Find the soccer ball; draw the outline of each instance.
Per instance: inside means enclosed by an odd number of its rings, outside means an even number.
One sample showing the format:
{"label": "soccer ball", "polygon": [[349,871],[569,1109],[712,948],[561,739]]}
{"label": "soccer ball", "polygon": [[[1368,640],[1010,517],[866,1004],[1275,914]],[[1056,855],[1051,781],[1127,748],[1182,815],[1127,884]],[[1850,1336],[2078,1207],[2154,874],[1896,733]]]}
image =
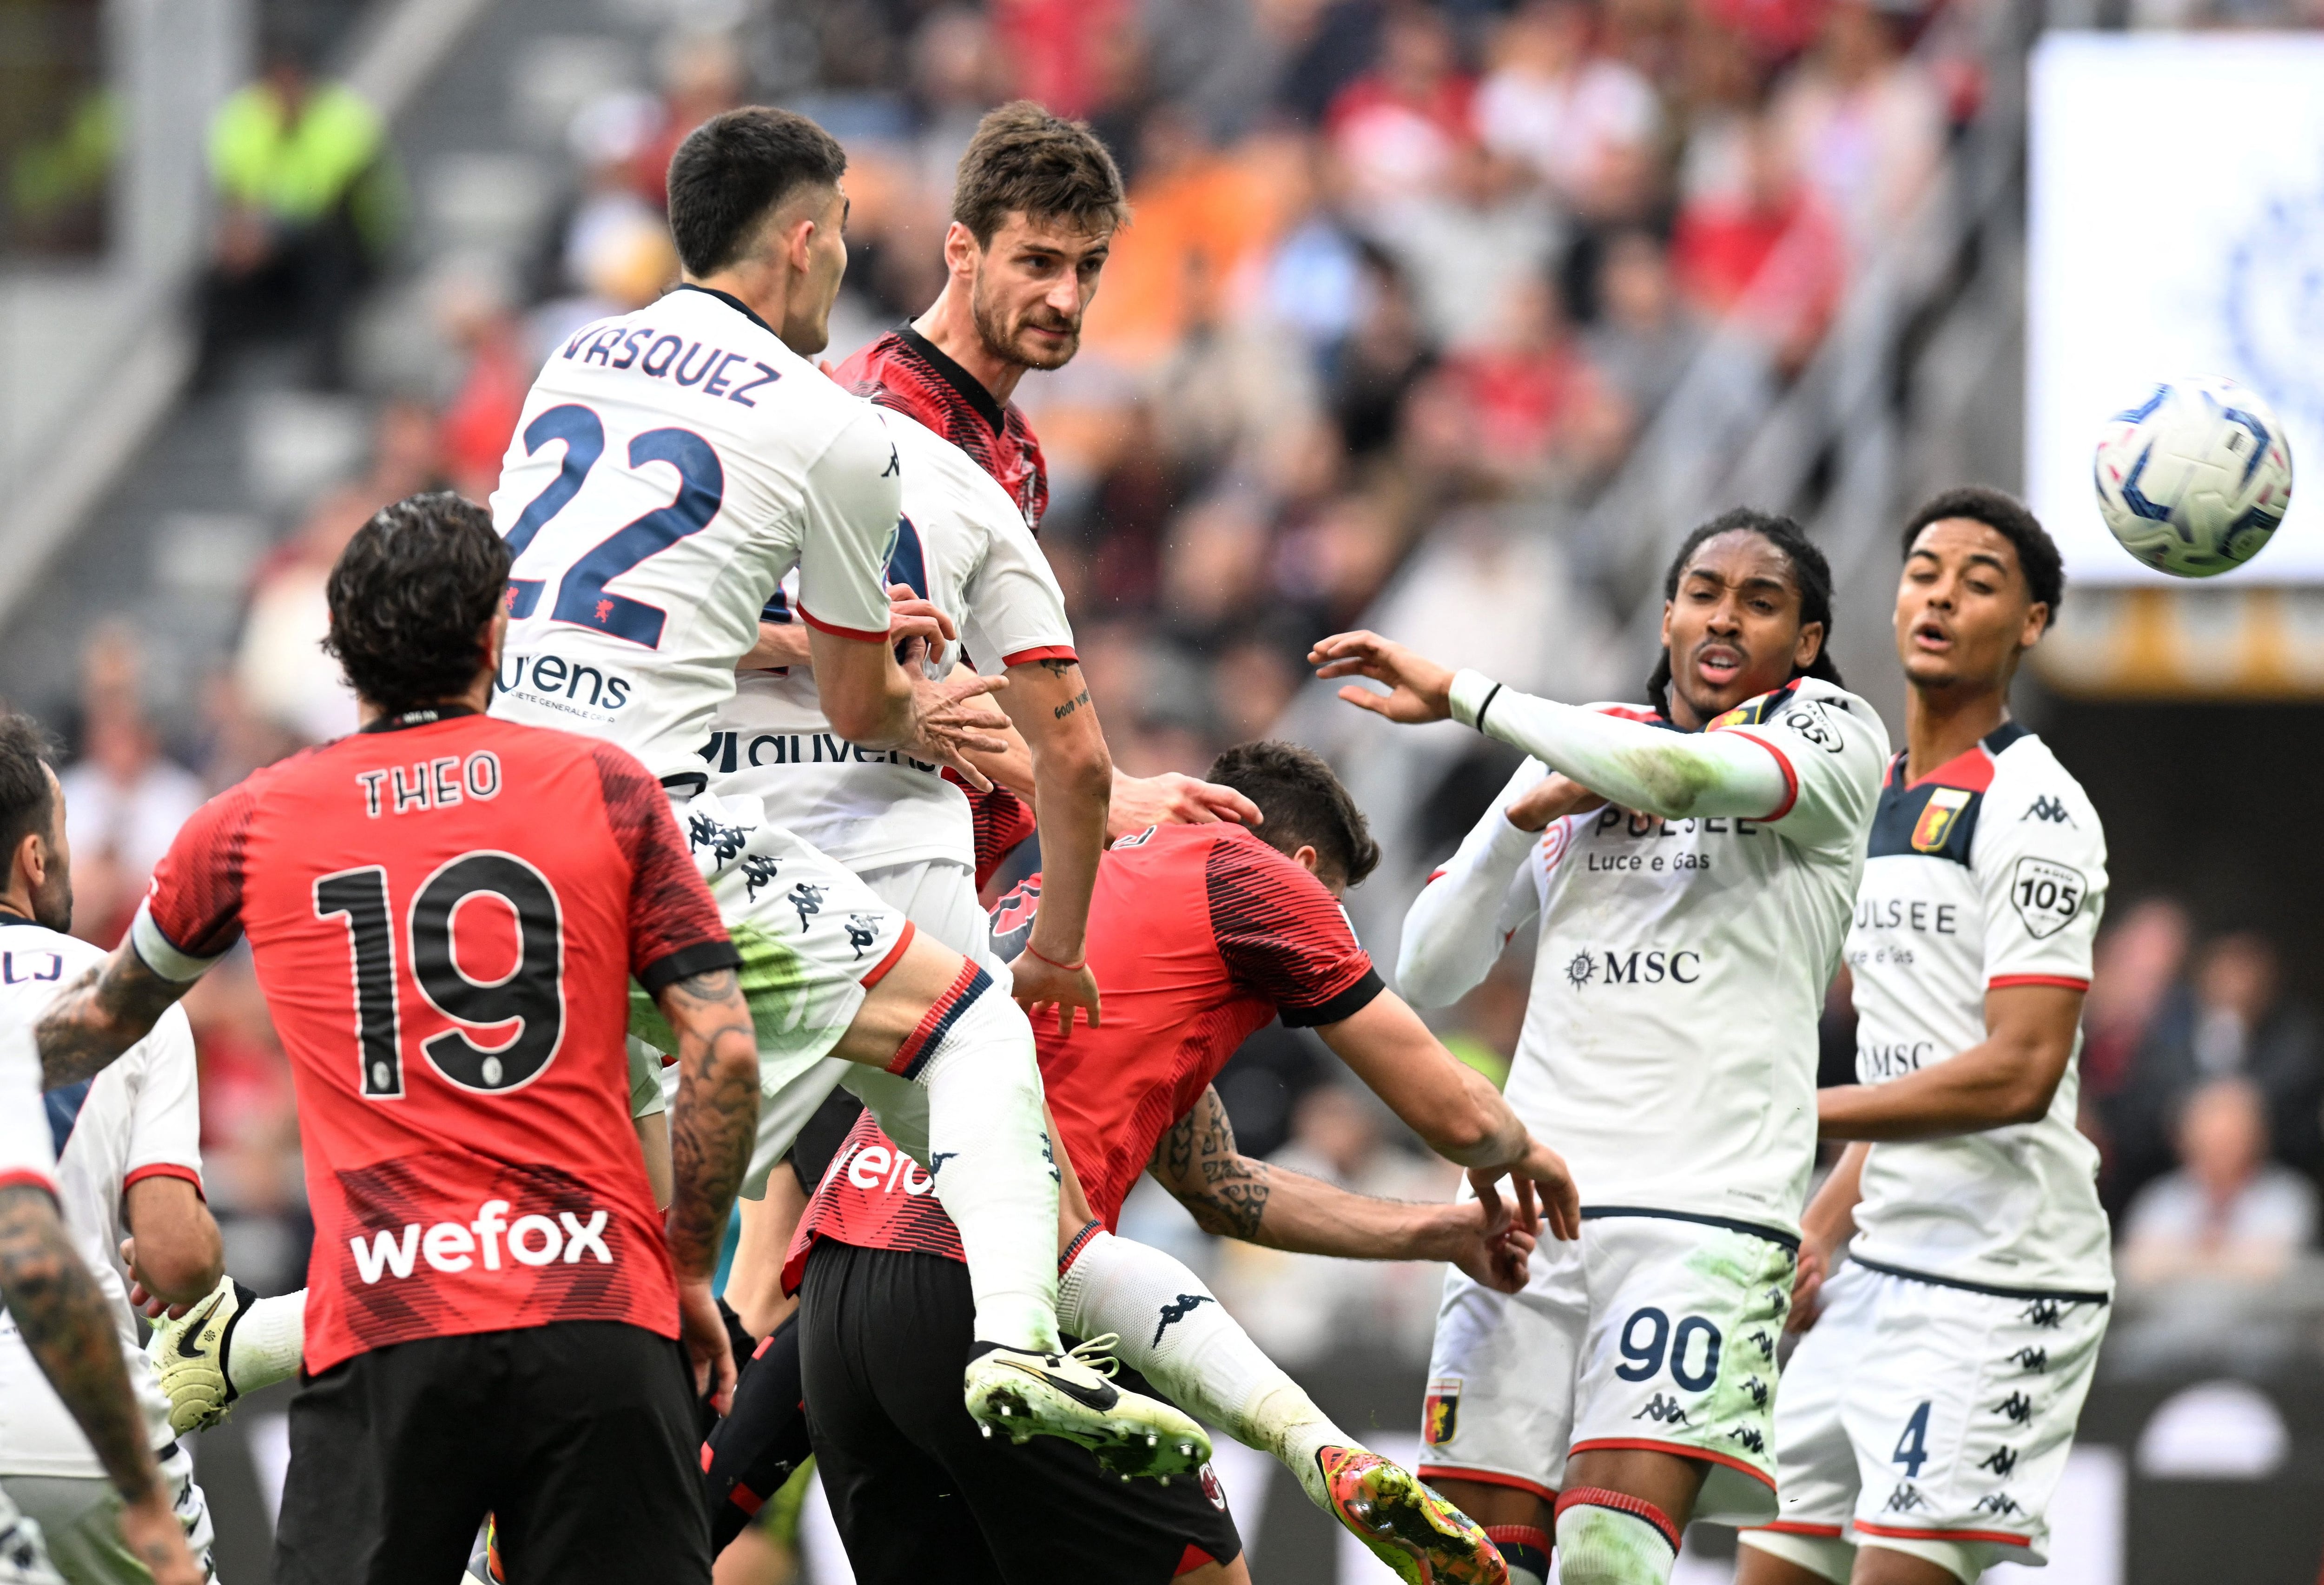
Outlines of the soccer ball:
{"label": "soccer ball", "polygon": [[2288,509],[2292,482],[2289,441],[2277,418],[2257,393],[2227,379],[2212,377],[2159,383],[2143,401],[2109,419],[2097,447],[2094,475],[2100,511],[2116,540],[2143,563],[2174,576],[2214,576],[2248,561],[2265,546]]}

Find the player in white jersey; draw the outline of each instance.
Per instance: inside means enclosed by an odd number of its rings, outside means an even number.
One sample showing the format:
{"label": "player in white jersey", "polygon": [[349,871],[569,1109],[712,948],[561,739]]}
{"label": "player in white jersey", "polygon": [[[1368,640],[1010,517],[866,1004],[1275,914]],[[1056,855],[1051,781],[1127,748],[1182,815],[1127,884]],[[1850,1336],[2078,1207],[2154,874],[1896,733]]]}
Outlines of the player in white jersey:
{"label": "player in white jersey", "polygon": [[1540,701],[1361,632],[1326,640],[1312,653],[1325,677],[1359,675],[1392,685],[1387,696],[1351,685],[1342,696],[1401,723],[1454,717],[1533,754],[1410,912],[1398,973],[1406,996],[1423,1005],[1448,1004],[1480,981],[1525,919],[1540,919],[1531,1001],[1506,1093],[1520,1118],[1569,1160],[1582,1197],[1582,1239],[1540,1249],[1526,1292],[1499,1295],[1455,1275],[1448,1281],[1433,1353],[1421,1473],[1489,1529],[1519,1580],[1540,1585],[1554,1543],[1568,1585],[1640,1585],[1666,1579],[1690,1516],[1732,1522],[1770,1518],[1775,1507],[1768,1415],[1814,1138],[1815,1025],[1846,929],[1887,743],[1879,716],[1840,687],[1821,647],[1830,630],[1830,576],[1822,558],[1788,520],[1738,510],[1696,530],[1671,565],[1654,711]]}
{"label": "player in white jersey", "polygon": [[[1006,1430],[1069,1435],[1122,1468],[1159,1473],[1198,1466],[1208,1447],[1197,1426],[1163,1404],[1112,1389],[1087,1363],[1064,1357],[1055,1318],[1056,1176],[1048,1161],[1030,1026],[983,969],[922,933],[844,869],[765,816],[747,797],[714,788],[700,754],[779,579],[796,567],[819,691],[830,722],[850,742],[956,766],[979,787],[964,749],[1000,750],[1002,717],[980,700],[999,680],[908,677],[893,659],[884,568],[898,530],[902,462],[881,411],[844,393],[813,366],[845,265],[844,152],[811,121],[780,110],[745,108],[715,117],[687,137],[670,166],[670,216],[686,281],[650,308],[586,327],[550,357],[527,399],[493,508],[515,558],[495,713],[610,737],[662,778],[742,957],[768,1099],[827,1055],[884,1069],[927,1092],[936,1192],[960,1223],[976,1295],[978,1341],[965,1376],[971,1413]],[[1086,972],[1060,973],[1049,1000],[1088,1008],[1097,997]],[[813,1107],[791,1115],[769,1108],[761,1138],[779,1149]],[[669,1050],[669,1035],[641,1015],[638,1032]]]}
{"label": "player in white jersey", "polygon": [[0,1319],[0,1583],[54,1585],[49,1552],[77,1585],[190,1585],[208,1577],[208,1520],[186,1454],[173,1446],[162,1399],[135,1348],[135,1325],[115,1247],[125,1230],[152,1241],[137,1249],[130,1272],[169,1296],[191,1297],[215,1278],[216,1230],[200,1213],[209,1243],[184,1236],[195,1220],[175,1194],[124,1193],[134,1160],[186,1189],[173,1173],[195,1169],[190,1036],[181,1020],[83,1084],[46,1087],[32,1033],[33,1018],[96,948],[65,936],[72,903],[63,800],[36,727],[23,716],[0,715],[0,1293],[7,1310]]}
{"label": "player in white jersey", "polygon": [[[1889,768],[1847,948],[1858,1017],[1857,1084],[1821,1092],[1821,1134],[1853,1143],[1803,1216],[1803,1276],[1793,1323],[1807,1329],[1787,1368],[1775,1421],[1782,1516],[1744,1534],[1743,1585],[1942,1585],[1976,1580],[1994,1562],[2044,1562],[2047,1505],[2064,1465],[2106,1326],[2112,1282],[2108,1225],[2095,1188],[2099,1153],[2077,1129],[2079,1024],[2107,882],[2105,836],[2089,799],[2040,739],[2009,719],[2008,687],[2021,658],[2043,636],[2063,593],[2059,551],[2024,506],[1999,492],[1971,487],[1940,494],[1908,522],[1894,630],[1906,679],[1907,747]],[[1854,1233],[1849,1264],[1831,1273],[1834,1253]]]}

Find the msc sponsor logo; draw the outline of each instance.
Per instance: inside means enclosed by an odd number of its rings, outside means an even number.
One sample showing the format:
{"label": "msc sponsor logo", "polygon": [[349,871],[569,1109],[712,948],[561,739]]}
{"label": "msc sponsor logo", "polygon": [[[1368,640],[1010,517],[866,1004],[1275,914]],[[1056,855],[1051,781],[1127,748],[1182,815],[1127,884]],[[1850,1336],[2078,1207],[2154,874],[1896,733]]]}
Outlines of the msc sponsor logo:
{"label": "msc sponsor logo", "polygon": [[606,1265],[614,1261],[604,1239],[609,1212],[592,1207],[586,1221],[570,1212],[558,1211],[556,1220],[536,1213],[508,1220],[511,1202],[497,1198],[483,1203],[470,1222],[441,1221],[424,1227],[418,1222],[348,1239],[360,1282],[374,1286],[388,1276],[409,1280],[420,1261],[439,1273],[457,1274],[480,1265],[485,1270],[503,1270],[504,1257],[521,1266],[541,1267],[558,1262],[576,1265],[586,1256]]}
{"label": "msc sponsor logo", "polygon": [[625,706],[636,684],[621,673],[551,654],[504,655],[495,678],[495,692],[512,694],[573,714],[593,711],[609,715]]}
{"label": "msc sponsor logo", "polygon": [[1574,954],[1566,966],[1566,978],[1575,990],[1594,984],[1613,985],[1653,985],[1668,981],[1689,986],[1701,979],[1702,954],[1697,951],[1659,949],[1600,950],[1583,949]]}
{"label": "msc sponsor logo", "polygon": [[1923,1040],[1909,1042],[1859,1042],[1857,1048],[1857,1067],[1859,1082],[1869,1083],[1893,1079],[1920,1069],[1933,1056],[1933,1042]]}

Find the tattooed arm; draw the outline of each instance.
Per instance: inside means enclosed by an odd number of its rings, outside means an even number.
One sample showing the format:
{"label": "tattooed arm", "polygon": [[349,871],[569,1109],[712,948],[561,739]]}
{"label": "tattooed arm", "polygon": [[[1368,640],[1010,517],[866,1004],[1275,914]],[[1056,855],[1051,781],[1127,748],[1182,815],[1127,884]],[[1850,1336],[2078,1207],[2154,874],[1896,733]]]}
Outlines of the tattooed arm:
{"label": "tattooed arm", "polygon": [[1206,1088],[1194,1107],[1162,1137],[1148,1169],[1207,1232],[1289,1251],[1357,1258],[1448,1261],[1486,1285],[1511,1293],[1523,1286],[1533,1238],[1512,1223],[1499,1202],[1423,1204],[1366,1196],[1240,1155],[1230,1119],[1215,1088]]}
{"label": "tattooed arm", "polygon": [[682,1324],[702,1382],[723,1414],[730,1400],[735,1372],[724,1327],[709,1288],[723,1237],[755,1142],[759,1103],[759,1058],[754,1027],[734,970],[721,968],[674,981],[657,995],[658,1005],[677,1037],[679,1084],[669,1116],[672,1191],[667,1222],[667,1239],[680,1288]]}
{"label": "tattooed arm", "polygon": [[1008,668],[1010,686],[1000,700],[1029,747],[1044,875],[1042,903],[1025,953],[1013,964],[1016,999],[1030,1010],[1055,1006],[1061,1033],[1069,1032],[1074,1009],[1083,1009],[1092,1026],[1099,1022],[1099,986],[1085,966],[1087,918],[1101,855],[1106,844],[1108,811],[1114,772],[1110,755],[1077,661],[1054,656],[1023,662]]}
{"label": "tattooed arm", "polygon": [[124,1539],[161,1585],[198,1580],[148,1441],[148,1429],[131,1392],[115,1326],[99,1288],[68,1241],[53,1203],[42,1187],[0,1187],[0,1296],[43,1373],[73,1415],[124,1503],[122,1524]]}
{"label": "tattooed arm", "polygon": [[91,968],[57,995],[36,1023],[36,1037],[42,1057],[43,1090],[52,1090],[92,1076],[147,1035],[163,1012],[189,991],[198,973],[181,981],[166,978],[149,966],[127,938],[102,963]]}

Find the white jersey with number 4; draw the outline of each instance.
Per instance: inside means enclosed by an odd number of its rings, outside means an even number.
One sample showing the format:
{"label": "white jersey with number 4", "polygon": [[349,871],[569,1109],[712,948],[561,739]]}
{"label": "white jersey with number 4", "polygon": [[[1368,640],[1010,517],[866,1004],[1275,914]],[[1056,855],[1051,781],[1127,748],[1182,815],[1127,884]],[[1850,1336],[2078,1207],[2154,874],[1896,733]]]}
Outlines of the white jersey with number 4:
{"label": "white jersey with number 4", "polygon": [[[1502,812],[1547,769],[1529,759],[1429,889],[1512,867],[1491,951],[1536,914],[1540,926],[1528,1008],[1506,1093],[1520,1118],[1569,1162],[1584,1207],[1646,1209],[1795,1233],[1814,1153],[1816,1029],[1826,988],[1839,963],[1888,745],[1885,726],[1868,704],[1836,687],[1805,677],[1717,718],[1708,730],[1747,735],[1777,757],[1788,793],[1765,818],[1662,818],[1611,808],[1565,817],[1529,840]],[[1635,720],[1660,722],[1635,706],[1599,705]]]}
{"label": "white jersey with number 4", "polygon": [[[131,1385],[155,1449],[170,1443],[169,1405],[140,1341],[117,1249],[129,1230],[124,1221],[124,1195],[133,1185],[156,1176],[178,1177],[201,1187],[195,1044],[182,1008],[166,1009],[149,1034],[92,1078],[38,1095],[26,1093],[21,1078],[28,1053],[33,1085],[39,1071],[30,1031],[58,990],[105,958],[105,950],[19,918],[0,916],[0,1048],[5,1048],[0,1073],[0,1134],[38,1127],[37,1154],[54,1156],[53,1185],[67,1233],[97,1283],[116,1330]],[[0,1474],[96,1478],[106,1471],[69,1411],[53,1390],[11,1319],[0,1313]],[[0,1184],[36,1182],[42,1175],[20,1144],[13,1152],[0,1141]]]}
{"label": "white jersey with number 4", "polygon": [[[2015,723],[2003,726],[1962,755],[1908,785],[1900,756],[1883,789],[1848,946],[1858,1018],[1858,1080],[1880,1084],[1948,1059],[1987,1038],[1984,1003],[1988,990],[2029,984],[2087,990],[2107,882],[2104,831],[2083,789],[2037,736]],[[2079,1032],[2076,1050],[2044,1117],[2029,1123],[1941,1139],[1872,1145],[1865,1164],[1853,1255],[1881,1268],[2002,1288],[2104,1294],[2112,1288],[2108,1224],[2095,1191],[2099,1152],[2077,1129]]]}
{"label": "white jersey with number 4", "polygon": [[[742,674],[734,697],[719,714],[708,757],[722,783],[761,797],[770,822],[789,829],[842,863],[860,871],[936,859],[974,866],[974,833],[967,797],[934,766],[895,751],[857,749],[834,734],[819,703],[811,672]],[[902,521],[886,573],[890,583],[908,585],[954,620],[962,639],[935,663],[945,670],[960,653],[986,673],[1038,661],[1076,659],[1062,594],[1044,553],[1011,497],[965,453],[906,415],[890,412],[887,422],[904,469]],[[798,588],[787,579],[785,594],[766,611],[767,620],[790,621]]]}
{"label": "white jersey with number 4", "polygon": [[514,556],[508,598],[511,623],[495,689],[494,714],[611,739],[660,777],[699,772],[714,712],[733,694],[735,663],[756,640],[759,613],[787,572],[798,569],[801,614],[812,625],[864,639],[886,634],[889,605],[881,575],[897,531],[901,467],[881,410],[842,391],[733,298],[683,285],[646,309],[584,327],[550,356],[529,394],[491,506]]}

